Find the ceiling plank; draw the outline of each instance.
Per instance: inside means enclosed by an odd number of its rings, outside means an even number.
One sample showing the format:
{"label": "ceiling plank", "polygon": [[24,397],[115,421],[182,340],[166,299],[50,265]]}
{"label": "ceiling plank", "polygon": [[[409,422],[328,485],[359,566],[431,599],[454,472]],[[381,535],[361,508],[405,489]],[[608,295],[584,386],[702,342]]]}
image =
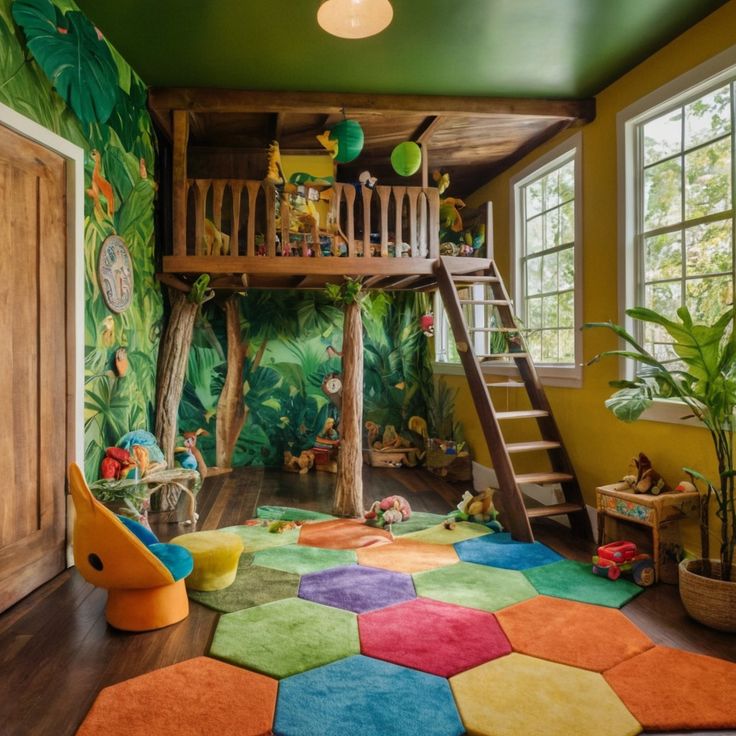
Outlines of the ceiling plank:
{"label": "ceiling plank", "polygon": [[349,115],[364,112],[392,112],[417,113],[432,116],[457,114],[479,116],[486,116],[503,114],[563,118],[578,121],[591,122],[595,117],[595,99],[581,100],[444,96],[311,92],[285,92],[234,90],[207,88],[154,88],[149,91],[150,106],[158,110],[180,110],[239,113],[256,112],[278,112],[339,114],[344,108]]}

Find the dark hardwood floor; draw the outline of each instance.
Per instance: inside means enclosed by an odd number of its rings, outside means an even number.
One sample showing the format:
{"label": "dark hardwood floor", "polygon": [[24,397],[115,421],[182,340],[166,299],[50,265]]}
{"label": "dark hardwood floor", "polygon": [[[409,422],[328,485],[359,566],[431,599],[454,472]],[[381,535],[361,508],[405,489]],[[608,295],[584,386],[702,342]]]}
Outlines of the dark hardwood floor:
{"label": "dark hardwood floor", "polygon": [[[105,592],[89,585],[71,568],[52,580],[0,616],[0,735],[5,736],[64,736],[74,733],[100,689],[128,678],[207,652],[218,614],[193,602],[187,620],[160,631],[131,635],[108,628],[104,618]],[[214,529],[251,519],[258,505],[285,505],[330,512],[333,476],[316,472],[304,476],[251,468],[207,479],[199,498],[199,529]],[[711,631],[692,622],[683,611],[675,586],[658,585],[637,598],[622,611],[658,643],[736,661],[736,637]],[[395,493],[406,495],[414,510],[444,513],[457,503],[461,490],[423,471],[364,468],[366,507],[375,499]],[[590,551],[573,539],[565,528],[548,521],[534,526],[537,537],[571,559],[590,560]],[[163,541],[192,528],[175,524],[158,524],[154,530]],[[162,707],[172,707],[162,693]]]}

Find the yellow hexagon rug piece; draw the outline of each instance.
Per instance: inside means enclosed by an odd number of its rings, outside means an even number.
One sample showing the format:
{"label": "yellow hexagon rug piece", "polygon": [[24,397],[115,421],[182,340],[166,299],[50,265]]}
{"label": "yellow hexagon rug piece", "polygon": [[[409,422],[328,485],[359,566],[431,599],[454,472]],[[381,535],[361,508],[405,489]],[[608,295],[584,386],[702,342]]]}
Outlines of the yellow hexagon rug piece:
{"label": "yellow hexagon rug piece", "polygon": [[632,736],[641,733],[641,727],[608,685],[600,674],[519,654],[512,654],[489,662],[451,678],[450,683],[468,736],[516,736],[520,734],[554,736]]}

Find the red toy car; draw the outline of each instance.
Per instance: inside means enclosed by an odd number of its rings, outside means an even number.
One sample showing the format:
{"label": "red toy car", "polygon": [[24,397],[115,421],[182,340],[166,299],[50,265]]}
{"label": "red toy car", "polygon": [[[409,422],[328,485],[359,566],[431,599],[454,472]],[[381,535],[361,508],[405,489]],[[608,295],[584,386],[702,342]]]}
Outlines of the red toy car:
{"label": "red toy car", "polygon": [[655,570],[651,557],[646,554],[639,554],[636,545],[629,541],[618,541],[599,547],[597,555],[593,557],[593,565],[592,570],[594,574],[613,580],[618,579],[622,572],[630,573],[635,583],[643,587],[648,587],[655,582]]}

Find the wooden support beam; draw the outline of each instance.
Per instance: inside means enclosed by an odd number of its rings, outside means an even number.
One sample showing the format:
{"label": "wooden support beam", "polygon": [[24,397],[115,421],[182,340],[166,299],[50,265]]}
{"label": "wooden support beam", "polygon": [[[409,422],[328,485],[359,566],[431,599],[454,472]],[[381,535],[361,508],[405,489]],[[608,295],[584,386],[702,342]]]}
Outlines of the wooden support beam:
{"label": "wooden support beam", "polygon": [[186,252],[186,224],[187,202],[187,151],[189,132],[189,113],[183,110],[173,110],[173,154],[172,177],[173,217],[173,228],[172,232],[173,244],[173,253],[178,256],[184,256]]}
{"label": "wooden support beam", "polygon": [[458,115],[468,116],[519,115],[562,118],[591,122],[595,116],[595,99],[571,100],[495,97],[408,95],[284,91],[231,90],[208,88],[154,88],[149,91],[150,106],[157,110],[180,110],[235,113],[268,112],[338,114],[345,108],[353,114],[368,112],[398,112],[431,116]]}
{"label": "wooden support beam", "polygon": [[170,273],[157,273],[156,276],[157,280],[162,284],[185,293],[191,292],[191,285],[190,285],[175,275]]}
{"label": "wooden support beam", "polygon": [[435,116],[428,116],[415,131],[412,137],[413,141],[419,144],[423,147],[428,143],[433,135],[443,122],[441,116],[437,115]]}

